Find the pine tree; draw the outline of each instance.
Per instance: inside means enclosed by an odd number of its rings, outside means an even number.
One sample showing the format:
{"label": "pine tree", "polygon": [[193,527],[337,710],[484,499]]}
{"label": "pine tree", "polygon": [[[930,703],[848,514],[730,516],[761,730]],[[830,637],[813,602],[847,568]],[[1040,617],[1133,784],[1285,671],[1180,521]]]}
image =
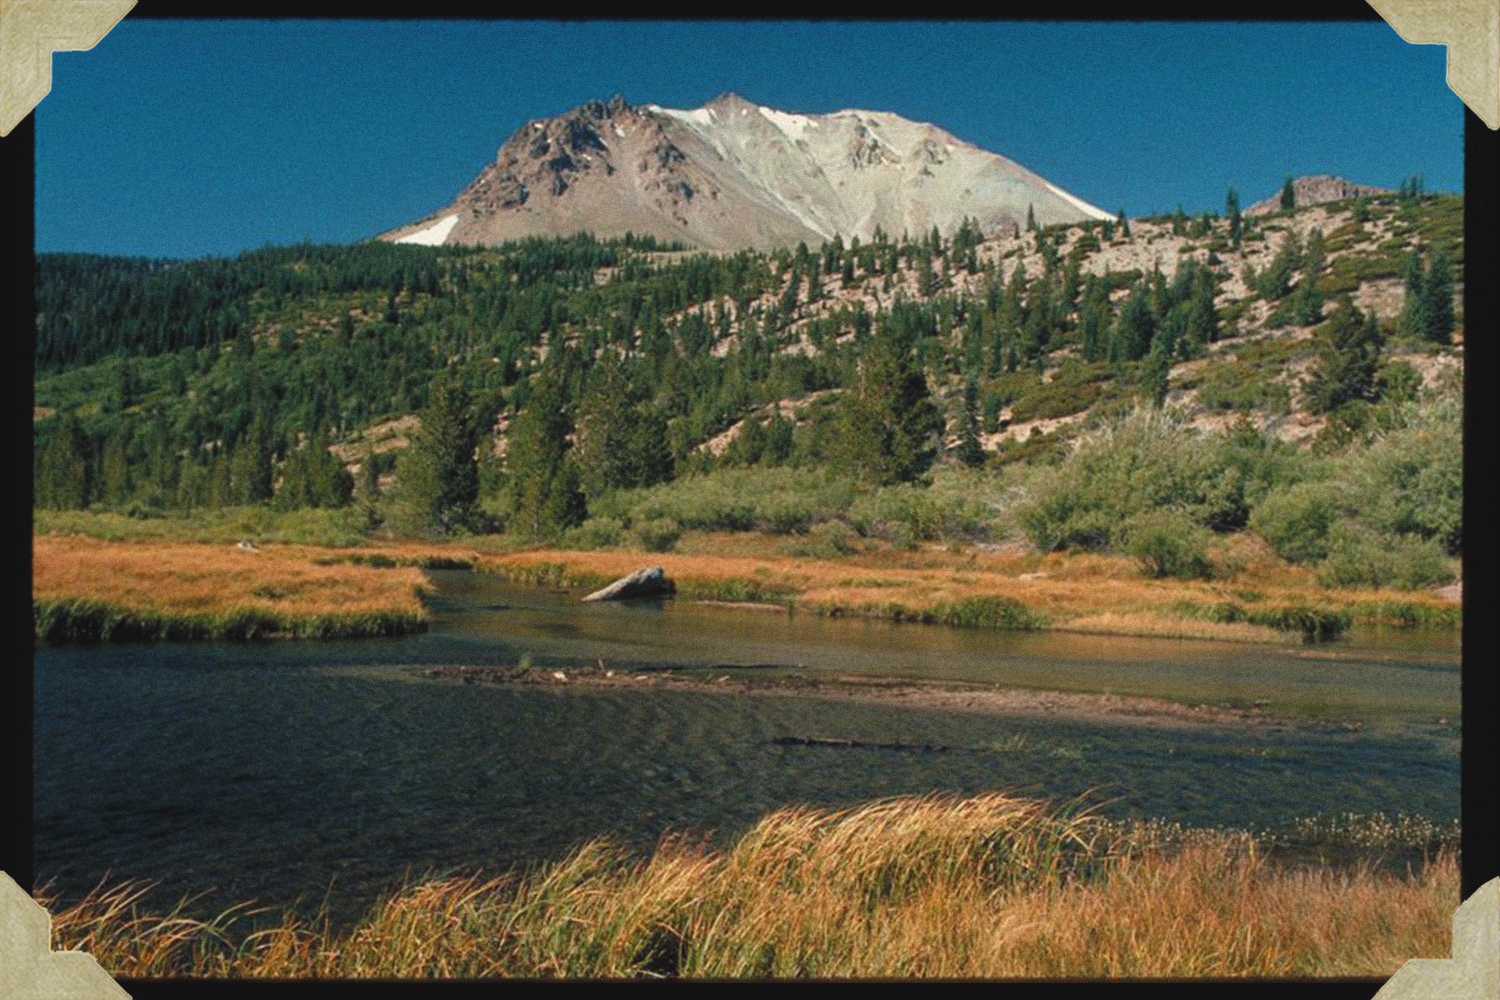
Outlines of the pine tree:
{"label": "pine tree", "polygon": [[1294,210],[1296,206],[1296,193],[1293,179],[1289,174],[1286,179],[1280,195],[1280,209],[1285,212],[1290,212]]}
{"label": "pine tree", "polygon": [[64,510],[84,508],[88,506],[92,486],[90,457],[92,448],[86,434],[71,413],[58,417],[58,424],[41,456],[34,494],[36,505],[46,509]]}
{"label": "pine tree", "polygon": [[1402,333],[1408,337],[1425,338],[1431,326],[1428,311],[1431,301],[1425,289],[1426,277],[1420,250],[1414,250],[1407,262],[1405,273],[1405,285],[1403,309],[1399,322]]}
{"label": "pine tree", "polygon": [[378,526],[380,519],[378,503],[380,494],[379,481],[375,455],[372,444],[367,446],[361,459],[356,482],[356,494],[367,528],[374,528]]}
{"label": "pine tree", "polygon": [[100,501],[107,506],[116,507],[124,504],[130,498],[132,485],[127,452],[128,433],[120,429],[110,436],[105,446],[100,468]]}
{"label": "pine tree", "polygon": [[563,458],[549,486],[540,517],[540,532],[549,534],[582,524],[587,517],[586,499],[582,487],[582,476],[577,464],[569,454]]}
{"label": "pine tree", "polygon": [[1096,275],[1089,275],[1079,320],[1082,358],[1087,363],[1094,363],[1103,359],[1105,351],[1105,336],[1109,318],[1107,294],[1101,281]]}
{"label": "pine tree", "polygon": [[233,500],[231,471],[229,457],[226,449],[221,443],[215,450],[207,490],[205,505],[210,508],[217,508],[229,505]]}
{"label": "pine tree", "polygon": [[1188,315],[1186,336],[1192,344],[1200,348],[1217,340],[1220,332],[1220,319],[1215,307],[1216,281],[1213,271],[1207,267],[1199,268],[1194,277],[1191,305]]}
{"label": "pine tree", "polygon": [[979,386],[977,380],[971,376],[965,381],[957,454],[958,459],[967,467],[976,468],[984,464],[985,454],[979,438],[978,430],[979,410]]}
{"label": "pine tree", "polygon": [[840,440],[843,461],[859,475],[880,485],[914,481],[925,474],[937,456],[936,440],[943,427],[942,414],[930,395],[925,377],[912,356],[912,343],[884,327],[863,359],[854,388],[846,394],[842,407]]}
{"label": "pine tree", "polygon": [[779,406],[773,409],[772,416],[767,428],[765,448],[762,458],[763,464],[774,465],[782,465],[791,458],[794,446],[795,422],[783,416]]}
{"label": "pine tree", "polygon": [[1377,397],[1376,382],[1382,339],[1374,313],[1365,318],[1346,294],[1320,337],[1317,349],[1317,357],[1306,392],[1308,402],[1314,413],[1329,413],[1355,400],[1374,401]]}
{"label": "pine tree", "polygon": [[[633,386],[625,366],[611,353],[600,360],[591,378],[590,387],[581,404],[578,423],[578,447],[574,460],[579,463],[584,493],[592,499],[614,489],[653,485],[670,477],[673,470],[673,456],[667,441],[666,422],[641,389]],[[743,340],[749,345],[760,338],[747,328]]]}
{"label": "pine tree", "polygon": [[1129,222],[1122,206],[1119,210],[1117,220],[1123,238],[1128,239],[1131,237]]}
{"label": "pine tree", "polygon": [[[309,505],[322,508],[337,508],[345,506],[350,502],[353,492],[353,478],[341,460],[330,450],[326,432],[318,431],[304,448],[304,472]],[[420,431],[414,439],[414,447],[418,446],[421,440]]]}
{"label": "pine tree", "polygon": [[[547,366],[533,378],[525,406],[512,422],[509,434],[506,489],[511,509],[511,527],[525,535],[544,536],[582,522],[575,519],[581,508],[568,490],[577,485],[577,497],[582,497],[582,478],[570,455],[569,435],[574,431],[560,374]],[[565,462],[574,467],[572,472],[564,472]],[[566,514],[567,521],[560,523],[555,518]],[[563,482],[554,488],[554,483],[561,476]]]}
{"label": "pine tree", "polygon": [[1318,290],[1316,274],[1309,268],[1298,284],[1295,299],[1296,321],[1302,325],[1313,325],[1321,320],[1324,299],[1322,293]]}
{"label": "pine tree", "polygon": [[1171,338],[1163,332],[1155,340],[1144,362],[1143,387],[1154,408],[1162,408],[1169,392],[1172,357],[1175,346],[1170,343]]}
{"label": "pine tree", "polygon": [[273,491],[273,480],[270,455],[267,445],[265,427],[262,419],[258,417],[247,434],[242,437],[235,450],[231,463],[231,475],[233,502],[242,505],[257,504],[270,499]]}
{"label": "pine tree", "polygon": [[426,404],[419,414],[420,425],[409,446],[398,459],[397,482],[398,490],[396,519],[403,530],[449,534],[462,530],[476,530],[481,519],[478,509],[479,481],[478,449],[488,424],[487,415],[481,413],[470,393],[446,370],[430,385]]}
{"label": "pine tree", "polygon": [[1116,323],[1115,333],[1110,352],[1110,361],[1135,361],[1145,357],[1149,351],[1155,331],[1155,325],[1149,303],[1149,297],[1144,280],[1132,289],[1123,307]]}
{"label": "pine tree", "polygon": [[1430,267],[1423,281],[1422,293],[1426,323],[1424,331],[1425,340],[1445,345],[1451,342],[1456,323],[1453,306],[1453,282],[1449,256],[1440,250],[1434,253]]}
{"label": "pine tree", "polygon": [[107,408],[114,412],[122,412],[135,404],[137,393],[136,377],[133,363],[128,355],[121,355],[116,370],[112,398],[108,399]]}
{"label": "pine tree", "polygon": [[742,421],[739,432],[730,444],[725,454],[726,459],[733,464],[743,466],[752,466],[761,461],[767,445],[767,429],[759,418],[752,416]]}
{"label": "pine tree", "polygon": [[1028,210],[1026,224],[1026,230],[1029,232],[1036,232],[1038,228],[1034,213],[1034,209],[1032,204],[1028,204]]}

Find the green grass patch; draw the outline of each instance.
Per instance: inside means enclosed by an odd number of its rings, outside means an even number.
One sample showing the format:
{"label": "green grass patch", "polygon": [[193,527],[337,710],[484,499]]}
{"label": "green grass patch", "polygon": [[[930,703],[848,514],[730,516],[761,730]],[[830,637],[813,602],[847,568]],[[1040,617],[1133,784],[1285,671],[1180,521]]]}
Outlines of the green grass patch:
{"label": "green grass patch", "polygon": [[428,625],[425,615],[414,612],[387,611],[365,614],[295,615],[281,614],[257,608],[237,608],[211,615],[169,615],[125,609],[106,602],[75,598],[58,600],[33,601],[35,638],[53,644],[114,642],[206,640],[247,640],[282,637],[339,639],[399,635],[425,631]]}
{"label": "green grass patch", "polygon": [[386,553],[351,553],[333,557],[319,557],[312,560],[315,565],[353,564],[377,568],[396,568],[413,567],[426,570],[474,570],[476,560],[471,556],[453,556],[428,553],[391,555]]}
{"label": "green grass patch", "polygon": [[1459,604],[1435,605],[1411,601],[1393,600],[1361,602],[1353,607],[1354,620],[1361,624],[1407,626],[1426,626],[1446,628],[1459,628],[1462,623],[1462,608]]}
{"label": "green grass patch", "polygon": [[1289,603],[1249,609],[1234,601],[1223,601],[1207,604],[1190,601],[1176,601],[1168,608],[1172,613],[1187,619],[1221,623],[1233,623],[1242,622],[1301,634],[1306,641],[1330,641],[1339,637],[1354,623],[1354,617],[1347,611],[1313,607],[1302,603]]}
{"label": "green grass patch", "polygon": [[687,599],[753,603],[785,603],[799,593],[798,588],[786,583],[738,577],[730,578],[677,582],[677,596]]}
{"label": "green grass patch", "polygon": [[539,587],[548,587],[569,589],[582,588],[596,589],[612,583],[617,577],[586,571],[571,570],[566,563],[545,561],[528,564],[507,563],[483,560],[474,564],[474,571],[501,577],[507,580]]}
{"label": "green grass patch", "polygon": [[135,517],[112,512],[34,510],[33,532],[38,535],[78,535],[110,541],[166,541],[229,544],[248,539],[257,543],[296,544],[332,548],[346,548],[368,544],[364,534],[350,527],[351,511],[309,508],[283,512],[260,506],[223,508],[169,516]]}
{"label": "green grass patch", "polygon": [[867,602],[854,606],[832,603],[815,604],[811,609],[819,614],[830,617],[857,616],[882,618],[894,621],[961,627],[1021,630],[1040,630],[1048,627],[1049,621],[1044,614],[1013,599],[999,596],[981,596],[936,604],[929,608],[912,608],[895,601],[885,603]]}

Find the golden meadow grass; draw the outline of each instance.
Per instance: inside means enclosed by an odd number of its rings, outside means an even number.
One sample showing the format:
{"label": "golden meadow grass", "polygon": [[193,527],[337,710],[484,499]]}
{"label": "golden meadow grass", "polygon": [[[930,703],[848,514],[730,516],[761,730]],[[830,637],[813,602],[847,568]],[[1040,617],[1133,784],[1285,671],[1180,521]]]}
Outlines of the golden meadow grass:
{"label": "golden meadow grass", "polygon": [[[627,550],[574,551],[538,550],[478,556],[474,568],[525,582],[564,586],[596,586],[647,565],[662,565],[683,597],[782,603],[813,612],[1010,627],[1038,627],[1126,635],[1167,636],[1247,642],[1285,642],[1289,631],[1300,634],[1298,611],[1323,621],[1347,615],[1349,620],[1380,625],[1401,620],[1457,625],[1457,608],[1430,594],[1403,594],[1398,600],[1374,591],[1331,591],[1318,586],[1310,573],[1287,565],[1252,564],[1232,581],[1146,580],[1130,558],[1095,554],[1016,555],[960,553],[932,550],[916,553],[872,552],[835,559],[809,559],[755,553],[754,545],[715,544],[732,536],[707,536],[686,541],[683,552],[649,553]],[[1028,614],[965,616],[961,610],[977,601],[1012,605]],[[1212,609],[1234,603],[1253,620],[1215,620],[1190,609]]]}
{"label": "golden meadow grass", "polygon": [[1348,871],[1284,868],[1268,860],[1249,836],[1201,831],[1167,851],[1127,826],[998,794],[964,798],[930,796],[877,802],[845,810],[788,809],[769,815],[722,851],[686,837],[667,838],[646,858],[599,839],[525,875],[486,880],[477,876],[420,883],[378,904],[355,927],[335,932],[326,920],[289,917],[253,933],[236,930],[249,911],[243,906],[207,922],[143,911],[140,886],[101,888],[68,907],[38,895],[53,914],[54,947],[86,949],[115,975],[269,977],[683,976],[688,977],[1082,977],[1389,976],[1411,957],[1447,958],[1461,883],[1457,856],[1443,848],[1418,871],[1396,876],[1367,866]]}
{"label": "golden meadow grass", "polygon": [[227,545],[111,542],[81,537],[36,536],[33,551],[33,600],[36,635],[52,641],[177,638],[245,638],[274,635],[329,637],[397,634],[425,629],[428,616],[420,601],[424,580],[417,569],[380,569],[354,565],[317,565],[312,561],[318,551],[296,546],[266,546],[250,553]]}
{"label": "golden meadow grass", "polygon": [[821,614],[866,616],[986,627],[1063,629],[1068,631],[1248,642],[1284,642],[1307,614],[1321,622],[1412,623],[1457,626],[1460,609],[1432,595],[1328,590],[1317,586],[1311,573],[1264,556],[1251,559],[1233,581],[1146,580],[1129,558],[1095,554],[1017,555],[926,550],[912,553],[878,550],[829,560],[776,555],[774,540],[696,533],[684,537],[681,552],[508,550],[489,539],[442,543],[399,543],[335,549],[306,545],[266,545],[253,554],[230,546],[161,541],[111,542],[75,536],[38,535],[35,540],[34,594],[38,634],[54,639],[240,637],[273,633],[314,636],[392,634],[422,627],[419,569],[470,569],[536,585],[597,587],[651,563],[663,565],[684,599],[773,603]]}

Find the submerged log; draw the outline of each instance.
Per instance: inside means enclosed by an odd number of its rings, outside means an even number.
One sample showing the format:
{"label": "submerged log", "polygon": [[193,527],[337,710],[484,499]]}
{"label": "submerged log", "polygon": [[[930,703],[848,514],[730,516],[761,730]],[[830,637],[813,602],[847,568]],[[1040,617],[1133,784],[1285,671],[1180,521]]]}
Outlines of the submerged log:
{"label": "submerged log", "polygon": [[666,577],[664,569],[658,566],[639,570],[607,586],[584,597],[582,601],[622,600],[635,598],[668,595],[675,593],[675,586],[671,580]]}
{"label": "submerged log", "polygon": [[850,739],[786,736],[774,738],[771,742],[776,745],[787,746],[796,746],[908,750],[928,752],[947,752],[954,748],[940,745],[925,744],[868,742]]}

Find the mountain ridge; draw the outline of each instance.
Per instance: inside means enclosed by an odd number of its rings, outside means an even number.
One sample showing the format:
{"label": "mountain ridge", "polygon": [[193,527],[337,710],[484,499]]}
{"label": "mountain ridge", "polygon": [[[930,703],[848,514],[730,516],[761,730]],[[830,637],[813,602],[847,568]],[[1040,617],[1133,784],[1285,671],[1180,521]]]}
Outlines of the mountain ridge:
{"label": "mountain ridge", "polygon": [[1022,226],[1030,216],[1043,225],[1113,217],[1019,164],[960,139],[933,124],[908,121],[895,113],[849,109],[818,115],[799,114],[761,106],[728,91],[698,109],[678,110],[651,104],[632,106],[621,97],[586,103],[562,115],[527,122],[500,147],[494,160],[447,206],[378,237],[395,243],[491,245],[529,236],[556,236],[588,231],[603,239],[633,233],[710,250],[769,249],[838,238],[870,240],[876,232],[951,235],[970,217],[984,230]]}

